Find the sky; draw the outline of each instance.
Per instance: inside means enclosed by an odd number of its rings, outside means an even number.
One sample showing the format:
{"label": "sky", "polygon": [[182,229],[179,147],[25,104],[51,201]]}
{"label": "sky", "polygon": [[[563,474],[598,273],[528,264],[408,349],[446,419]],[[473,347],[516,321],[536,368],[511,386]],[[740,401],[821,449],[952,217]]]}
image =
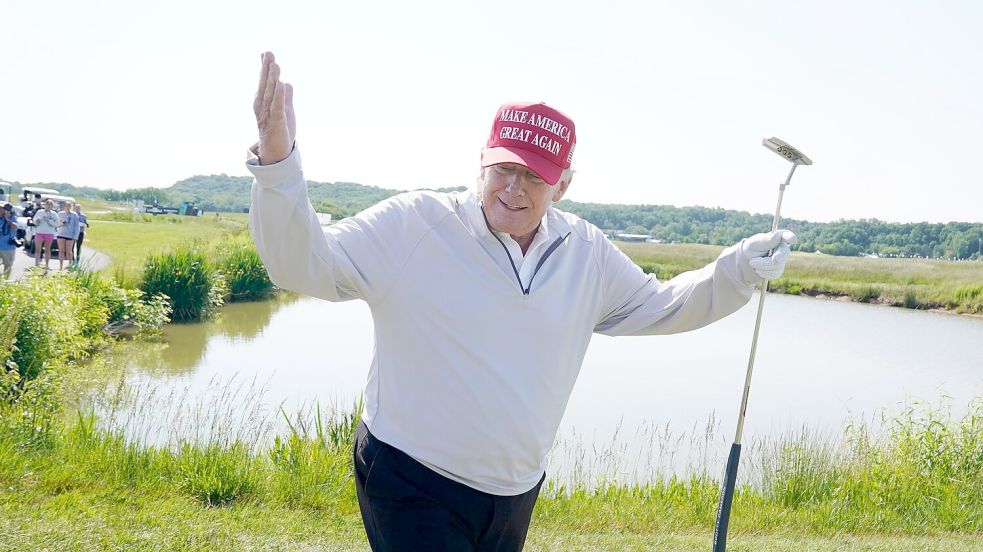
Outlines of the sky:
{"label": "sky", "polygon": [[797,169],[782,206],[784,216],[820,222],[864,217],[896,222],[983,221],[983,39],[983,2],[750,2],[569,1],[263,2],[245,1],[99,2],[0,0],[0,48],[5,54],[0,89],[0,179],[27,183],[61,182],[105,188],[165,187],[196,174],[247,175],[244,152],[257,138],[252,106],[263,50],[273,50],[295,92],[299,144],[307,180],[351,182],[398,189],[474,186],[481,152],[499,105],[512,101],[544,101],[570,116],[577,125],[576,175],[566,198],[584,202],[709,206],[770,214],[789,165],[761,146],[762,138],[777,136],[803,151],[815,164]]}

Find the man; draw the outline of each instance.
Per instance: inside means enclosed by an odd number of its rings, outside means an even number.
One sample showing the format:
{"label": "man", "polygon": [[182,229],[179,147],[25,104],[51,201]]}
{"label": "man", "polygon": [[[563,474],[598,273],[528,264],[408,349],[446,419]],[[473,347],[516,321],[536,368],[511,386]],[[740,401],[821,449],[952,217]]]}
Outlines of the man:
{"label": "man", "polygon": [[0,208],[0,266],[3,272],[3,279],[8,280],[12,271],[17,246],[16,239],[17,230],[13,207],[10,203],[4,203]]}
{"label": "man", "polygon": [[272,54],[266,52],[254,107],[260,139],[247,166],[255,176],[250,217],[254,241],[273,281],[281,287],[333,301],[363,299],[370,305],[375,325],[375,351],[365,391],[365,408],[354,448],[355,485],[368,538],[373,550],[520,550],[524,542],[533,507],[545,476],[544,465],[592,334],[635,335],[682,332],[703,326],[743,307],[762,276],[778,277],[794,236],[788,231],[757,235],[726,250],[712,264],[662,283],[642,272],[593,225],[551,207],[569,188],[576,135],[573,120],[544,104],[507,104],[500,109],[482,158],[478,193],[404,193],[323,230],[310,203],[295,142],[296,127],[291,87],[279,80],[280,70]]}
{"label": "man", "polygon": [[23,212],[23,216],[29,219],[33,217],[36,212],[42,209],[42,198],[40,193],[34,193],[34,202],[29,202],[25,207]]}

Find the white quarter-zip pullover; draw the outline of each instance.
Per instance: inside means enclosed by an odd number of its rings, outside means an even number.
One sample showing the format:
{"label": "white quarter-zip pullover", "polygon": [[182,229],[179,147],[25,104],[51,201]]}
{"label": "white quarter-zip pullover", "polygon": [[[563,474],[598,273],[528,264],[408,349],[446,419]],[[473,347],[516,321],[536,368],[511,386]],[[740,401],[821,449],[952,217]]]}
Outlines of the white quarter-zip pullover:
{"label": "white quarter-zip pullover", "polygon": [[594,226],[573,215],[550,208],[536,254],[522,262],[519,282],[505,249],[487,227],[477,196],[471,193],[408,192],[394,197],[322,230],[309,200],[298,151],[276,165],[260,166],[254,157],[246,164],[254,176],[250,222],[255,244],[273,281],[277,286],[332,301],[363,299],[372,308],[376,343],[366,386],[364,421],[375,436],[449,478],[494,495],[517,495],[537,485],[593,332],[614,335],[666,334],[698,329],[743,307],[759,280],[738,245],[725,249],[714,263],[664,282],[644,273]]}

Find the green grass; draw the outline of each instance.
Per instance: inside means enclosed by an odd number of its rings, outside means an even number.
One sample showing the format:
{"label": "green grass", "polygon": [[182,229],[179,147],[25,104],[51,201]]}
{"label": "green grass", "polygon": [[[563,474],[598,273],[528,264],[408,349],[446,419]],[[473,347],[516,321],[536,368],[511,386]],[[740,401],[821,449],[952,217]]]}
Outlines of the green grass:
{"label": "green grass", "polygon": [[203,243],[197,241],[176,246],[166,252],[149,255],[145,260],[140,288],[150,295],[163,294],[167,296],[172,310],[172,320],[176,322],[195,321],[207,318],[222,304],[226,291],[225,278],[216,267]]}
{"label": "green grass", "polygon": [[[349,450],[357,417],[345,412],[328,415],[318,412],[289,422],[290,431],[267,446],[249,442],[187,443],[163,449],[143,446],[98,428],[94,416],[85,415],[55,426],[45,439],[26,442],[0,424],[0,534],[16,549],[39,549],[58,541],[82,548],[117,547],[143,549],[365,549],[354,491]],[[730,540],[731,550],[974,550],[983,545],[983,400],[977,400],[962,419],[952,419],[943,408],[913,407],[886,421],[880,433],[864,425],[848,427],[841,438],[831,442],[806,431],[759,445],[745,459],[744,471],[758,473],[755,484],[741,484],[735,497]],[[666,478],[645,485],[559,486],[553,482],[545,488],[535,510],[528,550],[706,550],[711,537],[719,483],[704,476]]]}
{"label": "green grass", "polygon": [[[358,514],[326,510],[243,503],[223,508],[204,508],[191,503],[185,497],[136,489],[108,487],[100,489],[69,489],[60,492],[20,488],[0,493],[0,550],[163,550],[186,551],[211,550],[282,550],[369,551]],[[774,533],[731,534],[728,550],[739,552],[813,551],[818,552],[886,552],[909,551],[940,552],[980,550],[983,536],[942,534],[918,536],[890,535],[841,535],[817,536],[778,532]],[[577,551],[708,551],[711,535],[706,530],[640,534],[612,531],[582,532],[539,527],[532,525],[525,549],[530,552]]]}
{"label": "green grass", "polygon": [[85,244],[109,256],[112,264],[105,270],[110,274],[120,272],[127,274],[140,273],[144,260],[149,254],[160,253],[187,241],[198,240],[210,243],[246,233],[248,215],[239,213],[208,214],[202,217],[133,215],[118,210],[105,214],[90,215],[90,228],[86,233]]}
{"label": "green grass", "polygon": [[224,276],[228,287],[228,298],[230,302],[247,301],[255,301],[268,298],[275,292],[275,288],[251,239],[245,236],[239,236],[235,238],[223,241],[218,247],[215,255],[218,259],[217,264]]}
{"label": "green grass", "polygon": [[[941,309],[961,313],[983,314],[983,261],[950,261],[919,259],[886,259],[831,256],[796,252],[792,254],[783,277],[770,283],[770,289],[774,292],[814,296],[846,297],[859,302],[876,303],[916,309]],[[668,279],[681,272],[698,268],[713,260],[723,248],[716,246],[685,244],[657,244],[616,242],[619,247],[647,272],[653,272],[661,279]]]}

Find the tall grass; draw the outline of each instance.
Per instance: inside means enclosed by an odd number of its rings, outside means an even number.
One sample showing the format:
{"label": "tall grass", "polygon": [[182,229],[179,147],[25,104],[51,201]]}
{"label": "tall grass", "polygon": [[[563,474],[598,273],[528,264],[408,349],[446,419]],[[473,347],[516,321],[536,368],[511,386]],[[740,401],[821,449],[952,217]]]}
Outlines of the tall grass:
{"label": "tall grass", "polygon": [[163,294],[167,296],[173,313],[172,320],[179,322],[202,320],[213,314],[222,303],[226,292],[226,284],[222,274],[209,259],[202,242],[189,242],[169,252],[150,255],[144,262],[142,287],[149,294]]}
{"label": "tall grass", "polygon": [[[177,322],[198,321],[208,318],[226,301],[254,301],[268,298],[276,291],[256,250],[249,240],[240,236],[210,246],[202,241],[186,242],[165,252],[149,255],[144,262],[141,286],[147,293],[166,295],[173,310],[173,320]],[[125,280],[126,276],[118,274],[117,280]]]}
{"label": "tall grass", "polygon": [[217,248],[217,255],[219,268],[224,275],[228,288],[228,298],[229,302],[248,301],[254,301],[268,298],[275,292],[275,288],[251,240],[246,237],[238,237],[222,242]]}
{"label": "tall grass", "polygon": [[[914,535],[936,532],[972,534],[983,531],[983,399],[977,399],[962,418],[954,419],[945,408],[914,405],[875,424],[854,422],[840,434],[815,432],[807,428],[749,444],[736,495],[732,523],[734,533],[781,531],[820,535],[879,532]],[[92,410],[74,422],[57,426],[43,447],[23,446],[0,420],[0,473],[16,481],[18,470],[30,469],[38,484],[54,489],[110,487],[186,497],[205,507],[223,507],[247,501],[254,507],[316,509],[350,515],[356,512],[350,453],[360,405],[351,410],[327,415],[320,409],[291,416],[280,410],[285,426],[269,441],[261,441],[260,433],[237,431],[234,437],[210,441],[178,439],[172,443],[148,444],[103,427]],[[547,482],[536,508],[535,527],[577,531],[650,534],[654,532],[711,531],[717,503],[722,462],[708,470],[706,464],[680,473],[653,471],[650,480],[626,483],[613,477]],[[719,437],[715,433],[702,432],[687,439],[666,439],[664,443],[696,448],[687,452],[703,458]],[[147,416],[139,408],[132,415]]]}

